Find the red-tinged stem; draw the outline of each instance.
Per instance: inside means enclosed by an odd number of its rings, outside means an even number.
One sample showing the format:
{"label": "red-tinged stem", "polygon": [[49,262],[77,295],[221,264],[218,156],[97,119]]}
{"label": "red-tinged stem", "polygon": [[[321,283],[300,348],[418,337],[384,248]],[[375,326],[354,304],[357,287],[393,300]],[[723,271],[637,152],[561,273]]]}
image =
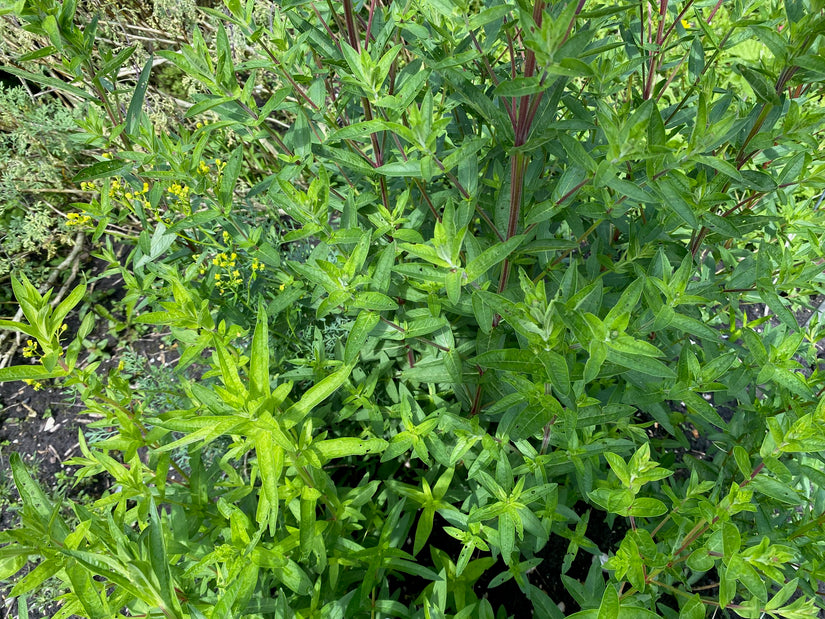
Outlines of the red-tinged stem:
{"label": "red-tinged stem", "polygon": [[341,52],[341,48],[339,38],[329,27],[328,25],[321,15],[314,2],[309,2],[312,9],[316,16],[323,26],[327,33],[330,38],[339,50]]}
{"label": "red-tinged stem", "polygon": [[694,0],[688,0],[684,7],[664,35],[664,41],[668,41],[667,40],[676,26],[684,17],[684,16],[693,3]]}
{"label": "red-tinged stem", "polygon": [[664,40],[664,26],[668,3],[668,0],[660,0],[659,11],[659,18],[656,39],[656,43],[659,48],[656,53],[652,54],[650,61],[645,89],[642,97],[646,100],[650,98],[652,92],[656,74],[663,52],[662,48]]}
{"label": "red-tinged stem", "polygon": [[360,52],[360,40],[354,18],[354,11],[353,9],[352,0],[344,0],[344,15],[346,26],[349,43],[353,49]]}
{"label": "red-tinged stem", "polygon": [[725,0],[718,0],[717,4],[715,5],[710,14],[707,20],[707,24],[711,24],[711,23],[717,12],[722,5],[724,1]]}
{"label": "red-tinged stem", "polygon": [[371,35],[371,29],[374,15],[376,0],[371,0],[369,10],[369,15],[367,24],[366,29],[364,46],[366,50],[369,43]]}
{"label": "red-tinged stem", "polygon": [[470,417],[474,417],[476,415],[480,412],[480,408],[482,391],[482,387],[479,383],[477,386],[475,395],[472,404],[470,413]]}
{"label": "red-tinged stem", "polygon": [[[519,149],[527,140],[531,126],[530,111],[533,97],[540,99],[543,93],[538,93],[534,95],[525,95],[520,98],[516,120],[513,126],[514,134],[513,153],[511,159],[510,182],[510,205],[506,240],[516,235],[523,196],[524,177],[528,162],[524,153]],[[528,49],[525,53],[523,76],[528,77],[534,76],[536,69],[536,62],[535,53]],[[498,288],[500,293],[506,288],[511,268],[509,259],[505,259],[502,266],[502,272]],[[544,0],[537,0],[534,5],[532,18],[537,27],[541,26],[544,8]],[[509,41],[512,62],[514,63],[514,54],[512,50],[512,42]],[[512,108],[516,110],[516,98],[512,99]],[[515,63],[512,69],[515,73]],[[579,0],[582,5],[584,0]]]}
{"label": "red-tinged stem", "polygon": [[566,42],[579,15],[584,6],[586,0],[579,0],[579,2],[572,18],[568,25],[565,35],[561,42],[561,46]]}

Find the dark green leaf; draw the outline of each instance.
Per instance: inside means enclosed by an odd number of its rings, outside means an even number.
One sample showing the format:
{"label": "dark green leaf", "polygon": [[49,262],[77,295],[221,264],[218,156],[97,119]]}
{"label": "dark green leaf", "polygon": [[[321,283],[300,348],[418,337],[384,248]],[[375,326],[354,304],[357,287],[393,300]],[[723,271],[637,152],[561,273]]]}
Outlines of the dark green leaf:
{"label": "dark green leaf", "polygon": [[125,133],[130,135],[134,134],[136,126],[139,122],[148,85],[151,71],[154,60],[153,56],[150,54],[138,78],[133,95],[128,108],[125,121]]}

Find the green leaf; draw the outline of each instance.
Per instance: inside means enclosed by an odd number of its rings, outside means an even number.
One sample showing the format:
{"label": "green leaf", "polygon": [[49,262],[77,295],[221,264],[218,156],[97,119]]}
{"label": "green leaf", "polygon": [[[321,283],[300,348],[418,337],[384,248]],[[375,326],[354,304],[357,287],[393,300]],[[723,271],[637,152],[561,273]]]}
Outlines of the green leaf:
{"label": "green leaf", "polygon": [[[6,581],[24,567],[28,563],[28,559],[25,553],[0,558],[0,580]],[[14,597],[25,593],[38,585],[42,580],[27,588],[19,586],[23,581],[17,583],[12,591],[11,596]],[[53,561],[43,562],[21,580],[28,580],[32,573],[45,564],[49,567],[53,567],[57,565],[56,571],[60,569],[60,565]]]}
{"label": "green leaf", "polygon": [[123,49],[108,61],[103,64],[97,71],[94,78],[107,77],[113,77],[123,64],[132,56],[136,49],[135,45]]}
{"label": "green leaf", "polygon": [[746,563],[739,554],[735,554],[729,559],[727,571],[729,578],[734,578],[742,582],[749,591],[759,600],[764,603],[767,599],[767,590],[764,581],[750,564]]}
{"label": "green leaf", "polygon": [[225,210],[229,210],[232,206],[235,186],[243,164],[243,146],[241,145],[233,150],[228,159],[226,166],[222,172],[218,194],[218,200],[220,204]]}
{"label": "green leaf", "polygon": [[288,588],[298,595],[308,595],[312,590],[312,582],[303,569],[293,560],[289,559],[287,564],[282,567],[275,567],[271,568],[274,576],[279,580]]}
{"label": "green leaf", "polygon": [[63,376],[67,373],[61,368],[57,367],[50,370],[41,365],[33,365],[27,366],[20,365],[0,368],[0,382],[22,381],[27,380],[39,381]]}
{"label": "green leaf", "polygon": [[498,516],[498,528],[499,546],[502,557],[507,565],[511,564],[513,552],[515,548],[515,530],[516,526],[512,515],[507,511],[505,511]]}
{"label": "green leaf", "polygon": [[571,387],[568,364],[564,357],[554,351],[550,350],[548,351],[542,351],[536,356],[543,366],[554,389],[563,395],[569,395]]}
{"label": "green leaf", "polygon": [[662,197],[664,206],[678,215],[681,220],[691,228],[695,229],[699,227],[699,222],[691,204],[686,199],[683,192],[676,183],[667,177],[663,177],[657,182],[657,187]]}
{"label": "green leaf", "polygon": [[359,314],[351,329],[346,343],[344,357],[345,363],[353,363],[357,358],[370,333],[380,321],[380,317],[376,312],[362,311]]}
{"label": "green leaf", "polygon": [[138,78],[133,95],[126,114],[124,132],[129,135],[133,135],[136,127],[139,122],[148,85],[151,71],[154,61],[153,57],[151,53]]}
{"label": "green leaf", "polygon": [[590,383],[596,379],[610,351],[603,341],[591,340],[588,346],[588,358],[585,364],[583,375],[583,379],[585,383]]}
{"label": "green leaf", "polygon": [[363,439],[355,437],[342,437],[344,438],[327,439],[319,442],[313,443],[313,448],[317,450],[324,459],[328,460],[350,456],[371,454],[383,452],[387,447],[389,443],[384,439],[376,438]]}
{"label": "green leaf", "polygon": [[781,503],[792,505],[797,505],[801,502],[798,494],[792,489],[773,478],[763,475],[759,475],[750,482],[749,487],[760,493],[765,495]]}
{"label": "green leaf", "polygon": [[504,261],[521,243],[526,238],[522,235],[517,235],[501,243],[497,243],[482,252],[477,256],[468,262],[465,270],[467,279],[466,283],[471,283],[475,281],[484,274],[492,267]]}
{"label": "green leaf", "polygon": [[734,459],[740,471],[745,479],[749,479],[752,473],[752,469],[748,452],[740,445],[735,445],[733,448]]}
{"label": "green leaf", "polygon": [[186,118],[191,118],[218,106],[226,103],[235,100],[235,96],[223,96],[207,95],[189,108],[184,116]]}
{"label": "green leaf", "polygon": [[806,382],[800,373],[779,367],[775,367],[770,377],[770,380],[780,385],[795,394],[804,398],[812,398],[814,394],[813,390]]}
{"label": "green leaf", "polygon": [[493,92],[493,96],[504,97],[517,97],[534,94],[546,90],[548,86],[546,85],[544,80],[537,76],[533,77],[518,77],[500,82]]}
{"label": "green leaf", "polygon": [[256,521],[260,524],[268,522],[270,533],[273,534],[277,525],[277,520],[279,504],[279,482],[283,467],[283,449],[277,444],[275,439],[270,432],[264,432],[255,437],[255,447],[258,463],[258,470],[261,477],[264,497],[259,497],[258,509],[256,515]]}
{"label": "green leaf", "polygon": [[618,594],[615,588],[611,583],[607,583],[598,611],[597,619],[618,619],[620,612],[620,607]]}
{"label": "green leaf", "polygon": [[611,362],[634,371],[654,377],[672,379],[676,377],[676,373],[670,368],[660,361],[654,358],[647,356],[627,354],[611,348],[607,348],[606,359]]}
{"label": "green leaf", "polygon": [[383,311],[394,310],[398,308],[398,304],[388,296],[382,293],[373,291],[360,292],[355,294],[353,300],[346,305],[353,309],[358,309],[378,311]]}
{"label": "green leaf", "polygon": [[759,72],[749,67],[742,65],[738,65],[737,68],[739,72],[747,81],[759,101],[771,104],[779,104],[779,97],[775,89],[771,84],[766,76]]}
{"label": "green leaf", "polygon": [[346,381],[353,369],[353,365],[345,365],[326,377],[309,389],[307,391],[300,400],[290,407],[285,414],[284,421],[288,423],[287,427],[297,424],[319,404],[330,396]]}
{"label": "green leaf", "polygon": [[648,342],[635,339],[629,336],[619,336],[607,342],[608,348],[627,355],[638,355],[648,357],[660,357],[664,356],[660,350]]}
{"label": "green leaf", "polygon": [[475,358],[471,361],[483,367],[499,370],[503,370],[528,374],[539,371],[541,367],[538,362],[534,353],[528,350],[513,348],[494,350],[483,353]]}
{"label": "green leaf", "polygon": [[258,310],[256,325],[253,335],[250,353],[250,371],[249,375],[250,383],[249,391],[252,398],[266,397],[270,395],[269,341],[268,326],[268,317],[263,303],[260,303]]}
{"label": "green leaf", "polygon": [[72,291],[53,311],[50,322],[50,330],[55,332],[60,329],[67,314],[84,298],[86,291],[86,284],[84,283],[75,287]]}
{"label": "green leaf", "polygon": [[53,88],[76,96],[94,103],[99,104],[96,96],[80,88],[71,85],[59,79],[29,72],[6,65],[2,68],[6,72],[21,78],[49,88]]}
{"label": "green leaf", "polygon": [[764,608],[769,611],[781,608],[785,603],[798,589],[799,578],[794,578],[785,584],[768,602]]}
{"label": "green leaf", "polygon": [[668,511],[667,507],[662,501],[652,498],[636,498],[628,511],[628,516],[646,517],[650,518],[660,516],[664,514]]}
{"label": "green leaf", "polygon": [[100,161],[86,168],[72,178],[72,182],[77,184],[83,181],[88,181],[103,178],[107,178],[124,174],[133,167],[133,163],[116,160],[110,161]]}
{"label": "green leaf", "polygon": [[157,512],[153,498],[150,498],[149,507],[149,524],[148,528],[149,542],[149,559],[152,570],[158,582],[160,594],[167,608],[173,608],[174,604],[172,600],[174,593],[172,587],[172,581],[167,553],[164,530]]}
{"label": "green leaf", "polygon": [[738,529],[734,524],[727,522],[722,524],[722,533],[723,551],[726,558],[728,558],[739,552],[741,544],[741,537]]}
{"label": "green leaf", "polygon": [[706,615],[705,610],[705,606],[698,594],[694,594],[682,607],[679,614],[679,619],[703,619]]}
{"label": "green leaf", "polygon": [[708,554],[708,548],[702,547],[691,553],[687,560],[687,565],[692,571],[703,572],[710,570],[715,564],[713,557]]}
{"label": "green leaf", "polygon": [[774,288],[772,282],[759,279],[757,282],[758,293],[761,298],[774,313],[780,321],[794,331],[799,331],[799,326],[794,315],[784,304]]}
{"label": "green leaf", "polygon": [[427,506],[422,512],[419,518],[415,533],[413,551],[413,555],[417,555],[424,547],[432,531],[433,526],[434,510]]}
{"label": "green leaf", "polygon": [[74,564],[66,567],[66,571],[72,586],[72,590],[74,594],[80,602],[84,611],[89,619],[107,619],[111,616],[107,608],[104,606],[94,581],[88,571],[80,565]]}

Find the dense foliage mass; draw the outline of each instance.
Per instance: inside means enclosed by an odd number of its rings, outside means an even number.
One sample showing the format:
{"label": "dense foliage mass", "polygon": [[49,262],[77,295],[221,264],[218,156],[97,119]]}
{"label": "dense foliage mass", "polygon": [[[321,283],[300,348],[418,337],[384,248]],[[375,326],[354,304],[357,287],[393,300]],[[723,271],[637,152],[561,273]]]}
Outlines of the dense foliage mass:
{"label": "dense foliage mass", "polygon": [[[819,0],[649,3],[427,0],[407,3],[226,0],[225,7],[204,7],[184,39],[118,47],[97,40],[98,18],[79,17],[73,0],[20,0],[4,8],[6,27],[23,28],[35,42],[4,69],[73,107],[90,162],[73,180],[86,199],[72,205],[66,224],[87,234],[127,291],[116,312],[125,322],[166,329],[180,354],[167,398],[149,398],[127,366],[77,362],[95,317],[83,304],[84,284],[55,304],[24,276],[13,281],[22,316],[0,325],[26,334],[26,354],[39,362],[0,369],[0,380],[58,380],[77,391],[109,438],[82,442],[75,476],[109,475],[117,485],[98,501],[72,504],[70,520],[15,459],[13,475],[24,504],[22,528],[0,533],[0,579],[36,563],[11,592],[22,599],[47,578],[58,577],[66,591],[58,617],[481,617],[532,616],[625,617],[815,617],[823,603],[815,591],[825,576],[825,387],[816,345],[825,335],[819,312],[799,320],[822,290],[825,169],[821,155],[824,15]],[[171,73],[187,110],[178,123],[157,112],[159,76]],[[118,261],[114,243],[133,243],[126,262]],[[77,334],[65,327],[72,309],[80,308]],[[562,537],[562,552],[548,551]]]}

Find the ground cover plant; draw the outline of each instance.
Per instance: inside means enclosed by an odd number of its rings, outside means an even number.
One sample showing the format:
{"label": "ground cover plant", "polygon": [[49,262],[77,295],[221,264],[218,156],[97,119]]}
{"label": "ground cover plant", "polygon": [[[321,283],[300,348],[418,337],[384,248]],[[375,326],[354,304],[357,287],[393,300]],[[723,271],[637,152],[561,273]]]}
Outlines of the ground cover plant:
{"label": "ground cover plant", "polygon": [[[109,477],[113,488],[96,501],[52,501],[14,455],[11,464],[23,505],[21,527],[0,533],[0,579],[32,566],[10,591],[25,617],[27,595],[52,577],[65,589],[56,617],[479,617],[818,616],[825,573],[825,384],[817,345],[825,335],[817,308],[823,280],[823,167],[821,155],[824,7],[810,1],[638,3],[560,2],[280,3],[228,0],[223,7],[205,6],[186,43],[158,45],[127,72],[136,48],[100,49],[94,20],[78,18],[74,1],[21,0],[3,9],[4,18],[39,41],[5,70],[81,108],[79,128],[98,155],[73,180],[89,196],[71,216],[127,290],[115,311],[125,322],[167,331],[179,356],[169,388],[146,395],[128,358],[103,370],[99,360],[80,355],[96,321],[81,284],[55,304],[21,273],[12,282],[23,315],[0,326],[24,334],[31,363],[0,369],[0,380],[57,381],[79,394],[99,433],[93,442],[81,433],[74,478]],[[180,72],[191,100],[180,121],[159,128],[145,97],[158,57]],[[123,243],[134,243],[125,261],[115,251]],[[79,327],[65,326],[75,310]]]}

